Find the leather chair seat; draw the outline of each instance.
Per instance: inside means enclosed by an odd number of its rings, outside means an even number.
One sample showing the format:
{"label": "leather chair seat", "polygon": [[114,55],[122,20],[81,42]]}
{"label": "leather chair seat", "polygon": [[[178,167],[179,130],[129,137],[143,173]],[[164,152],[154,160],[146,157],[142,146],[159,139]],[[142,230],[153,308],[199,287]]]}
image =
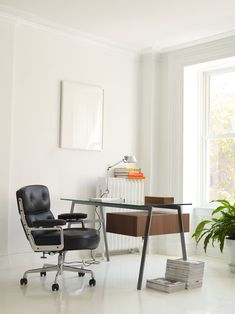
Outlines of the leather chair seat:
{"label": "leather chair seat", "polygon": [[[63,229],[64,237],[64,246],[63,251],[74,250],[79,250],[96,249],[99,243],[100,239],[99,231],[94,229],[86,228],[85,229],[81,228],[70,228],[68,229]],[[36,245],[56,245],[60,244],[60,232],[56,230],[57,231],[41,231],[33,232],[33,235]]]}

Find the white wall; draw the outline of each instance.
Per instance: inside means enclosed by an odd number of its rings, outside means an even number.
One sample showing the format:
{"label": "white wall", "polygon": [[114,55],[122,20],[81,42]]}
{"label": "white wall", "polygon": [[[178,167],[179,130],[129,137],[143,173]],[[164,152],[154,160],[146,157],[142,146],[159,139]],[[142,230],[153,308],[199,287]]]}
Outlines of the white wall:
{"label": "white wall", "polygon": [[8,202],[9,186],[9,173],[10,161],[11,117],[12,91],[12,76],[14,39],[14,22],[8,19],[2,18],[0,21],[0,92],[0,141],[1,145],[0,162],[0,253],[7,254],[8,240],[7,236],[8,232],[8,214],[9,206]]}
{"label": "white wall", "polygon": [[[0,253],[6,252],[7,242],[9,253],[22,251],[28,248],[19,221],[15,198],[15,192],[19,187],[29,184],[39,183],[47,185],[50,190],[52,204],[56,212],[62,212],[70,208],[68,203],[60,201],[60,197],[76,197],[85,198],[95,195],[97,177],[104,175],[108,164],[116,163],[124,154],[136,154],[138,159],[138,142],[137,133],[139,60],[137,56],[131,52],[103,45],[91,40],[74,36],[20,20],[11,23],[4,18],[0,18],[1,46],[1,67],[0,78],[5,87],[5,93],[1,98],[0,110],[6,115],[1,120],[1,134],[5,135],[2,147],[4,154],[0,168],[3,178],[1,178],[1,218],[4,217],[1,223],[1,240]],[[100,152],[60,149],[59,144],[60,93],[60,80],[69,80],[102,86],[104,90],[104,150]],[[7,219],[8,221],[8,239],[6,235]]]}
{"label": "white wall", "polygon": [[158,63],[156,62],[158,58],[156,55],[154,50],[150,49],[147,49],[142,52],[140,63],[141,69],[141,76],[140,80],[141,84],[141,93],[140,98],[141,104],[140,108],[139,135],[141,145],[140,156],[141,163],[142,169],[146,177],[145,186],[145,195],[152,195],[152,186],[156,181],[153,175],[155,165],[159,161],[155,158],[157,157],[156,151],[158,147],[157,138],[158,132],[156,132],[157,128],[157,108],[155,105],[157,100],[158,94],[157,87],[158,71],[157,67]]}

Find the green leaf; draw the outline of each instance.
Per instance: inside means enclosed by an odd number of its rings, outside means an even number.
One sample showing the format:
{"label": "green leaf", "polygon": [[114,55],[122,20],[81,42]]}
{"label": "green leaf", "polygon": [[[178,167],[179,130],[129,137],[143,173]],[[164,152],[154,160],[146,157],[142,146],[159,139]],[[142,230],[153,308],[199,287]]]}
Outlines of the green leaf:
{"label": "green leaf", "polygon": [[203,237],[211,231],[207,229],[203,229],[204,232],[200,234],[201,235],[196,238],[196,243],[198,244]]}
{"label": "green leaf", "polygon": [[220,221],[219,220],[218,218],[212,218],[211,221],[216,222]]}
{"label": "green leaf", "polygon": [[215,214],[226,208],[225,206],[220,206],[216,208],[212,213],[213,216]]}
{"label": "green leaf", "polygon": [[226,208],[229,210],[234,211],[235,211],[235,207],[232,205],[231,205],[229,201],[225,200],[214,200],[210,202],[217,202],[221,204]]}
{"label": "green leaf", "polygon": [[193,237],[197,237],[197,235],[201,235],[200,234],[203,230],[206,224],[211,223],[211,221],[209,220],[204,220],[200,222],[197,226],[194,233]]}
{"label": "green leaf", "polygon": [[220,247],[220,251],[223,252],[225,238],[226,236],[226,232],[222,233],[221,233],[219,237]]}
{"label": "green leaf", "polygon": [[212,200],[211,203],[214,202],[220,203],[226,207],[227,207],[231,206],[229,201],[225,200],[219,200],[221,199],[217,200]]}
{"label": "green leaf", "polygon": [[204,250],[206,253],[207,247],[212,236],[212,232],[210,232],[206,237],[204,241]]}
{"label": "green leaf", "polygon": [[230,219],[235,219],[235,215],[230,214],[225,212],[222,212],[224,216]]}

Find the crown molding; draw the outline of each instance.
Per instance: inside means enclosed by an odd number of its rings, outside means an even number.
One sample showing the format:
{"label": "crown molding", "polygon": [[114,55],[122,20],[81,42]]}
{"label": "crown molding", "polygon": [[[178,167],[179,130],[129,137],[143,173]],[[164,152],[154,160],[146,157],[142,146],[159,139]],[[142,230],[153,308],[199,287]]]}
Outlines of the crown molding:
{"label": "crown molding", "polygon": [[160,49],[160,52],[163,53],[173,52],[174,51],[192,47],[197,46],[204,44],[211,44],[211,42],[215,42],[219,40],[224,39],[235,36],[235,30],[231,30],[231,31],[220,33],[215,35],[209,36],[203,38],[197,39],[199,40],[190,41],[177,45],[175,45],[167,47]]}
{"label": "crown molding", "polygon": [[227,32],[225,32],[191,41],[186,42],[178,45],[174,45],[166,47],[162,47],[157,44],[150,45],[149,47],[137,47],[126,45],[122,43],[113,41],[103,37],[98,36],[85,32],[81,31],[77,29],[53,22],[22,10],[20,10],[3,5],[0,4],[0,17],[6,18],[18,24],[24,25],[28,25],[32,27],[46,31],[51,31],[60,33],[65,35],[72,36],[80,40],[88,41],[107,48],[126,53],[133,55],[138,55],[147,54],[151,52],[154,52],[158,54],[163,54],[172,52],[204,44],[212,44],[218,40],[224,39],[235,36],[235,29]]}
{"label": "crown molding", "polygon": [[136,47],[129,46],[118,42],[112,41],[102,37],[93,35],[89,33],[81,31],[77,29],[53,22],[39,17],[35,15],[21,10],[15,9],[9,7],[4,5],[0,5],[0,17],[9,19],[17,24],[24,25],[28,25],[32,27],[46,31],[51,31],[74,37],[80,40],[87,41],[91,42],[104,47],[125,53],[128,53],[134,55],[139,55],[140,49]]}
{"label": "crown molding", "polygon": [[161,47],[160,45],[154,44],[151,46],[145,47],[141,49],[141,53],[144,54],[151,53],[149,52],[154,52],[158,54],[162,54],[180,51],[180,50],[193,48],[196,46],[204,45],[213,46],[217,46],[217,42],[220,40],[234,40],[235,38],[235,30],[231,30],[231,31],[220,33],[215,35],[209,36],[192,41],[189,41],[178,45],[174,45],[166,47]]}

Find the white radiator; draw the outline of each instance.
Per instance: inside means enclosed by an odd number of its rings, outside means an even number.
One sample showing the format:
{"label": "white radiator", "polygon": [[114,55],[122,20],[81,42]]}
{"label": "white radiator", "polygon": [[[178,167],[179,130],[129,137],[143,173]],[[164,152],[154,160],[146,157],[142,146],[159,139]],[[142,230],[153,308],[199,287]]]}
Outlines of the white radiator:
{"label": "white radiator", "polygon": [[[107,197],[121,198],[125,200],[125,204],[126,203],[144,204],[144,180],[136,179],[114,178],[110,177],[109,180],[109,196]],[[125,251],[129,251],[141,248],[142,238],[121,235],[109,233],[107,233],[108,244],[110,252]],[[105,190],[105,178],[100,178],[98,182],[97,191],[97,196],[101,195],[101,192]],[[105,217],[107,212],[130,211],[130,209],[112,208],[108,208],[104,208],[105,212]],[[101,240],[101,247],[105,247],[104,246]]]}

